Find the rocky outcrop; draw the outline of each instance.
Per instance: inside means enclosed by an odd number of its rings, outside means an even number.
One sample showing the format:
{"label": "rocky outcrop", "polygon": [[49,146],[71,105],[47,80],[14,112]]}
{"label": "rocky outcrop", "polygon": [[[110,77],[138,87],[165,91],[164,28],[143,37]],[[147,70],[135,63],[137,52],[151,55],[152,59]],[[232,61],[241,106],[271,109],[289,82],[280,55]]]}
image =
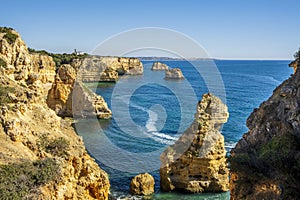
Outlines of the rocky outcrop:
{"label": "rocky outcrop", "polygon": [[[39,55],[27,55],[27,48],[16,32],[11,30],[18,37],[10,36],[10,39],[5,39],[2,32],[1,33],[1,50],[1,58],[8,64],[0,69],[0,190],[1,198],[6,199],[108,199],[109,190],[110,186],[108,176],[87,153],[83,143],[82,138],[77,135],[71,125],[72,122],[64,120],[56,115],[54,111],[48,108],[43,95],[44,91],[38,82],[42,83],[47,81],[51,82],[50,71],[40,71],[43,69],[36,70],[34,66],[40,66],[49,65],[53,67],[49,58]],[[72,73],[69,72],[64,75],[59,75],[60,78],[65,77]],[[69,76],[67,82],[72,79]],[[35,62],[40,59],[42,62]],[[38,81],[39,77],[44,77]]]}
{"label": "rocky outcrop", "polygon": [[142,196],[146,195],[150,195],[154,193],[154,183],[155,185],[154,179],[150,174],[146,173],[142,174],[140,174],[134,177],[131,182],[130,185],[130,193],[134,195],[142,195]]}
{"label": "rocky outcrop", "polygon": [[169,69],[168,65],[165,64],[160,62],[154,62],[152,66],[151,70],[156,71],[164,71]]}
{"label": "rocky outcrop", "polygon": [[49,91],[47,101],[48,106],[56,112],[59,116],[66,117],[81,116],[86,117],[109,118],[112,114],[105,101],[102,97],[97,95],[93,92],[87,88],[79,81],[76,82],[76,77],[77,75],[75,70],[70,64],[66,64],[59,67],[55,81]]}
{"label": "rocky outcrop", "polygon": [[184,79],[184,77],[182,71],[178,68],[174,68],[172,69],[166,70],[165,75],[165,79]]}
{"label": "rocky outcrop", "polygon": [[[40,80],[42,84],[51,83],[54,81],[55,73],[55,64],[51,56],[36,54],[30,54],[26,45],[18,33],[14,30],[7,28],[0,28],[0,58],[6,62],[6,66],[3,73],[13,80],[21,82],[33,83],[35,81]],[[10,39],[10,40],[7,39],[6,35],[10,35],[14,40]]]}
{"label": "rocky outcrop", "polygon": [[299,199],[300,195],[299,189],[300,183],[300,117],[300,71],[298,67],[295,74],[275,89],[272,96],[266,101],[262,103],[258,109],[255,109],[247,120],[248,132],[244,134],[242,138],[231,152],[231,157],[230,161],[231,169],[231,178],[230,183],[231,199]]}
{"label": "rocky outcrop", "polygon": [[205,94],[199,102],[197,108],[194,121],[191,126],[187,129],[175,144],[168,147],[162,154],[160,159],[162,163],[160,171],[161,185],[161,189],[164,191],[169,191],[176,190],[190,193],[207,192],[221,192],[229,190],[229,173],[227,167],[225,155],[226,155],[226,151],[224,147],[224,138],[219,131],[222,124],[226,122],[229,115],[226,105],[218,98],[210,94]]}
{"label": "rocky outcrop", "polygon": [[119,75],[139,75],[143,74],[143,66],[139,59],[134,58],[112,57],[90,56],[81,61],[75,60],[73,63],[73,67],[78,68],[78,79],[84,82],[106,81],[110,81],[117,82]]}
{"label": "rocky outcrop", "polygon": [[300,61],[298,57],[297,59],[296,59],[289,64],[289,66],[294,68],[294,73],[296,73],[296,71],[300,64]]}

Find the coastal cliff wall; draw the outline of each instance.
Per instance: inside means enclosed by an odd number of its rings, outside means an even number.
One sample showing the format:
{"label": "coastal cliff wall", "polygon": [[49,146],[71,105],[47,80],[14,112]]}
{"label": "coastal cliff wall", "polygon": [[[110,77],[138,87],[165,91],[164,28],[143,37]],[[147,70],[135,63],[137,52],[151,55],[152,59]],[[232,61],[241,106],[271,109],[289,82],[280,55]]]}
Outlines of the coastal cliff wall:
{"label": "coastal cliff wall", "polygon": [[77,69],[78,67],[78,79],[84,82],[108,81],[115,82],[118,80],[119,75],[139,75],[143,74],[143,65],[140,60],[136,58],[114,57],[90,56],[82,60],[74,60],[72,66]]}
{"label": "coastal cliff wall", "polygon": [[15,30],[1,28],[0,43],[0,155],[0,190],[1,198],[6,199],[108,199],[110,185],[107,174],[101,170],[94,160],[90,157],[85,149],[82,138],[77,135],[72,127],[71,121],[67,121],[57,116],[55,112],[47,106],[44,96],[45,92],[44,84],[50,84],[54,81],[55,67],[52,58],[44,55],[32,54],[28,53],[27,47]]}
{"label": "coastal cliff wall", "polygon": [[230,187],[232,200],[245,199],[299,199],[300,197],[300,101],[300,69],[294,64],[299,61],[295,61],[293,64],[295,71],[294,75],[277,87],[274,91],[272,96],[266,101],[261,104],[259,108],[254,110],[247,120],[248,132],[244,134],[242,138],[231,152],[231,157],[230,161],[231,171]]}
{"label": "coastal cliff wall", "polygon": [[170,146],[162,153],[161,158],[162,165],[160,171],[161,183],[161,189],[168,192],[174,190],[190,193],[207,192],[221,192],[229,190],[229,173],[226,161],[226,151],[224,145],[224,138],[219,131],[222,124],[226,122],[229,115],[226,105],[218,98],[210,94],[204,94],[202,100],[198,103],[194,121],[192,124],[175,143],[176,144]]}

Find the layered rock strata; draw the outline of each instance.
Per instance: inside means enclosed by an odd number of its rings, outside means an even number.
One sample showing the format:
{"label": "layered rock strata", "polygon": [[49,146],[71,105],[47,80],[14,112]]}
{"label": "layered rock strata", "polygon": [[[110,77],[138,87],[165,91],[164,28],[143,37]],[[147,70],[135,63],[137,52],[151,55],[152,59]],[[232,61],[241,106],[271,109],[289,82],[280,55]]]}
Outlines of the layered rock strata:
{"label": "layered rock strata", "polygon": [[150,194],[154,193],[154,188],[155,182],[153,177],[149,174],[147,173],[143,173],[145,174],[140,174],[134,177],[131,182],[130,185],[130,193],[134,195],[141,195],[143,196],[148,195],[152,195]]}
{"label": "layered rock strata", "polygon": [[168,65],[165,64],[160,62],[154,62],[152,66],[151,70],[156,71],[164,71],[169,69]]}
{"label": "layered rock strata", "polygon": [[168,192],[175,190],[189,193],[210,192],[221,192],[229,190],[229,174],[226,162],[226,151],[224,147],[224,138],[219,131],[222,124],[226,122],[229,115],[226,105],[218,98],[210,94],[205,94],[199,102],[197,106],[197,110],[194,121],[191,125],[175,143],[175,144],[168,147],[162,154],[160,159],[162,163],[160,171],[161,185],[161,189]]}
{"label": "layered rock strata", "polygon": [[174,69],[169,69],[165,71],[165,79],[184,79],[184,77],[182,71],[178,68],[172,68]]}
{"label": "layered rock strata", "polygon": [[247,120],[248,132],[244,134],[242,138],[231,152],[231,157],[230,161],[231,169],[231,177],[230,181],[231,199],[299,199],[300,195],[300,136],[300,69],[294,66],[295,74],[276,88],[270,98],[261,104],[259,108],[254,110]]}

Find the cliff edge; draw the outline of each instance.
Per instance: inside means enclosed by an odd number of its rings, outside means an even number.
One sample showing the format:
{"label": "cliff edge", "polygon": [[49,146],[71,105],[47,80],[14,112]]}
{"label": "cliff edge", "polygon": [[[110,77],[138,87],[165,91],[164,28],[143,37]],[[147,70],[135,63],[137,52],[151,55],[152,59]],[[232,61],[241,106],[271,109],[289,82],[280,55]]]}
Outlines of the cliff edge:
{"label": "cliff edge", "polygon": [[[230,161],[231,169],[231,177],[230,181],[231,199],[299,199],[300,197],[300,103],[300,69],[293,65],[295,70],[294,75],[277,87],[274,91],[272,96],[266,101],[262,103],[258,109],[255,109],[247,120],[247,125],[249,130],[237,144],[235,148],[231,151],[231,157]],[[297,59],[294,64],[298,62]]]}
{"label": "cliff edge", "polygon": [[56,115],[55,112],[48,107],[45,101],[45,96],[48,92],[49,86],[53,83],[55,75],[55,65],[52,58],[46,55],[33,54],[29,53],[27,47],[17,32],[9,28],[0,28],[0,193],[2,199],[108,199],[109,190],[110,186],[108,176],[87,153],[83,143],[82,138],[77,135],[71,125],[72,122],[64,120]]}

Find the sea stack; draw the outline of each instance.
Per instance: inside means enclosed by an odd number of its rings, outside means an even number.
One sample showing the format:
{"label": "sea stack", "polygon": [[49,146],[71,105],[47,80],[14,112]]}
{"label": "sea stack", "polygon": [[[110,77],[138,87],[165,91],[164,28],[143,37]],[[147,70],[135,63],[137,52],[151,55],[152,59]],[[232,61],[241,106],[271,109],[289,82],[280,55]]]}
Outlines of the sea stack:
{"label": "sea stack", "polygon": [[178,68],[172,68],[174,69],[170,69],[166,70],[165,75],[165,79],[184,79],[184,77],[182,71]]}
{"label": "sea stack", "polygon": [[254,110],[247,120],[248,132],[244,134],[242,138],[231,152],[231,157],[230,161],[231,171],[230,187],[232,200],[245,199],[299,199],[300,195],[300,111],[300,71],[296,64],[299,60],[295,60],[292,65],[295,70],[295,74],[275,89],[272,96],[266,101],[261,104],[259,108]]}
{"label": "sea stack", "polygon": [[143,173],[145,174],[140,174],[134,177],[131,182],[130,185],[130,193],[134,195],[140,195],[144,196],[147,195],[152,195],[150,194],[154,193],[154,188],[155,182],[153,176],[147,173]]}
{"label": "sea stack", "polygon": [[168,65],[165,64],[157,61],[158,62],[154,62],[152,66],[151,70],[156,71],[164,71],[169,69]]}
{"label": "sea stack", "polygon": [[160,171],[161,183],[161,189],[166,192],[175,190],[187,193],[214,192],[223,192],[229,190],[229,173],[226,162],[226,151],[224,147],[224,138],[219,131],[223,123],[226,123],[229,115],[227,107],[219,98],[211,94],[204,94],[201,101],[198,102],[197,109],[193,123],[191,125],[175,143],[175,144],[168,147],[162,154],[160,158],[162,163]]}

